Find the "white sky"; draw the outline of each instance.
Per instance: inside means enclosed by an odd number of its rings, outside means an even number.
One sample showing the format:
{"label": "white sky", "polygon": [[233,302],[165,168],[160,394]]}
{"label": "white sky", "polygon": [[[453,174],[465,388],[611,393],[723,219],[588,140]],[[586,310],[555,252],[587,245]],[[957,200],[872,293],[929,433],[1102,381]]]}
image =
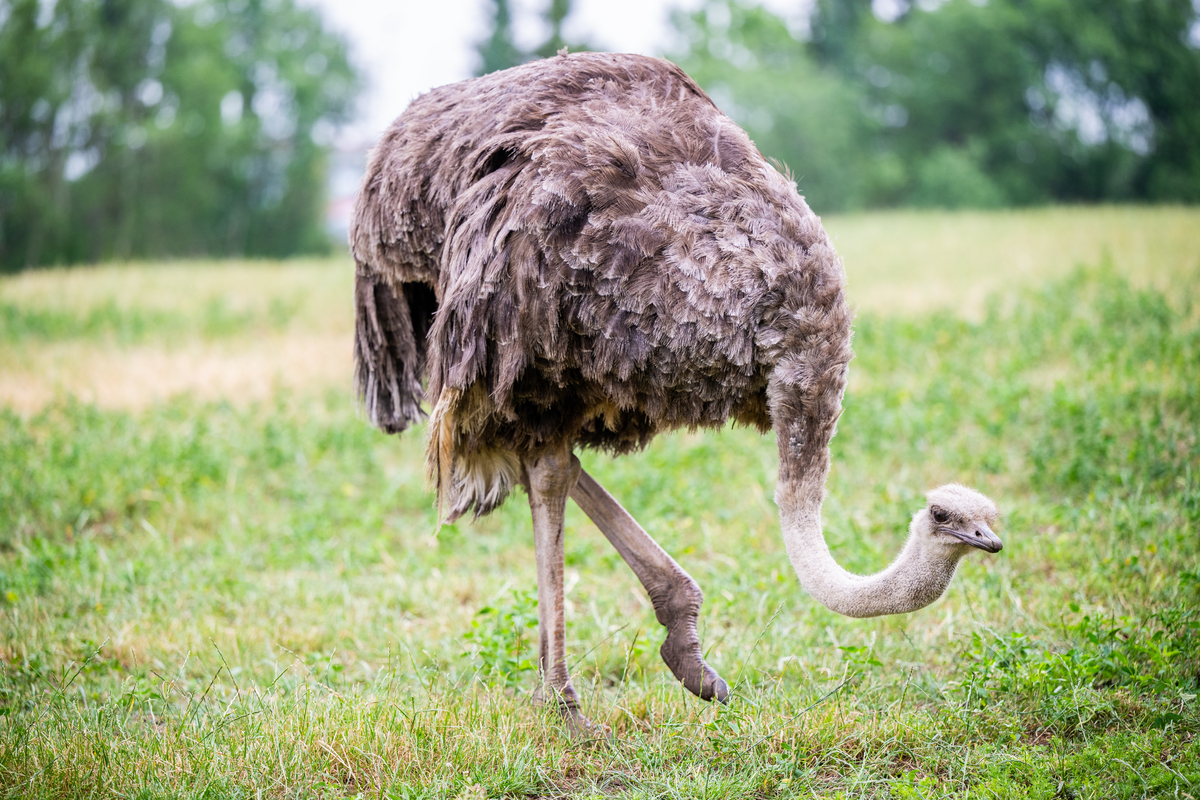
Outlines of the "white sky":
{"label": "white sky", "polygon": [[[300,0],[304,4],[318,9],[330,27],[348,37],[352,58],[366,76],[367,86],[361,97],[359,119],[338,137],[346,146],[371,144],[417,94],[473,75],[475,44],[487,34],[491,4],[488,0]],[[602,49],[659,56],[670,47],[672,32],[668,19],[672,7],[698,8],[703,0],[575,0],[567,25],[567,39],[585,40]],[[510,0],[514,13],[514,32],[519,46],[530,47],[542,42],[548,33],[541,24],[541,12],[549,0]],[[764,0],[764,4],[781,14],[791,12],[805,0]]]}

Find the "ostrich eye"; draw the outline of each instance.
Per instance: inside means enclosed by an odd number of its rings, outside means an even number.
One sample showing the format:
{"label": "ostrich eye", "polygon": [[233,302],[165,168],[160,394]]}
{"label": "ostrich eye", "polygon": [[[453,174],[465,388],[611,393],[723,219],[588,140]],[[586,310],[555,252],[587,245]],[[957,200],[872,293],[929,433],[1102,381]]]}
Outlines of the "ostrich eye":
{"label": "ostrich eye", "polygon": [[936,507],[932,509],[932,515],[935,521],[940,524],[946,524],[949,520],[949,514],[943,510]]}

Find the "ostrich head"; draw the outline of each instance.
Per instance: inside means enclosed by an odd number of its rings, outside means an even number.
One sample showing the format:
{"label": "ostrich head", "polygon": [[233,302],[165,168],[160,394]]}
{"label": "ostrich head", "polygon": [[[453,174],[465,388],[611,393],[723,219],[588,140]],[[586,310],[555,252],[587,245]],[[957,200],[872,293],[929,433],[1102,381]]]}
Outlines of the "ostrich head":
{"label": "ostrich head", "polygon": [[990,553],[1000,552],[1004,544],[992,530],[998,516],[996,505],[986,496],[970,488],[957,484],[948,484],[927,492],[927,506],[915,514],[910,529],[913,537],[931,556],[941,550],[947,560],[956,561],[974,548]]}

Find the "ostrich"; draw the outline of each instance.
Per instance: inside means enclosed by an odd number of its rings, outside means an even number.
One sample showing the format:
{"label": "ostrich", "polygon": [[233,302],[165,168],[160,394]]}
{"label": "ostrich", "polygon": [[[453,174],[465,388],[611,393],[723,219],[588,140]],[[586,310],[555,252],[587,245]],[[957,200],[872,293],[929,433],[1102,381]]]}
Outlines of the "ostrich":
{"label": "ostrich", "polygon": [[420,97],[390,126],[370,156],[349,235],[356,268],[356,385],[371,423],[394,434],[423,417],[422,399],[431,401],[426,463],[443,519],[490,513],[518,483],[527,493],[532,515],[538,581],[540,696],[586,727],[564,653],[563,522],[569,495],[620,553],[644,587],[667,634],[660,655],[678,680],[701,699],[727,701],[728,684],[704,661],[696,624],[703,596],[697,584],[592,477],[582,470],[573,449],[594,448],[621,454],[640,449],[661,430],[722,426],[728,419],[776,433],[780,462],[776,496],[788,557],[805,589],[831,610],[858,618],[924,608],[944,593],[962,556],[975,549],[997,553],[996,506],[979,492],[954,484],[933,490],[913,518],[907,543],[893,564],[869,578],[839,568],[823,540],[820,517],[829,456],[852,352],[844,270],[820,223],[790,181],[767,163],[745,134],[674,64],[645,56],[565,54],[436,89]]}

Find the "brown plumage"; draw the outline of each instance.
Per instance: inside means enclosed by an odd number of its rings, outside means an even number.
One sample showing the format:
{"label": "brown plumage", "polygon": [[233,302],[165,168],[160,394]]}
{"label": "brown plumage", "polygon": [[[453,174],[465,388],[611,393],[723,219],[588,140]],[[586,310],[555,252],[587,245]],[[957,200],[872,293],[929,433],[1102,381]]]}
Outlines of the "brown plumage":
{"label": "brown plumage", "polygon": [[398,432],[419,418],[421,397],[428,396],[436,415],[428,459],[450,519],[473,507],[478,515],[498,506],[519,476],[518,458],[561,443],[625,453],[643,446],[658,432],[684,426],[719,426],[730,419],[768,429],[768,375],[782,360],[789,362],[780,377],[807,390],[840,398],[850,351],[850,315],[843,298],[844,272],[819,222],[789,181],[762,157],[745,134],[679,69],[666,61],[629,55],[579,54],[550,59],[433,90],[417,99],[386,133],[371,157],[350,234],[358,281],[357,382],[371,420],[385,431]]}
{"label": "brown plumage", "polygon": [[781,460],[777,491],[787,552],[804,586],[825,605],[855,617],[920,609],[944,592],[962,555],[973,549],[1000,550],[992,501],[962,486],[936,490],[914,521],[908,546],[888,569],[871,577],[851,575],[835,565],[821,535],[820,510],[851,352],[851,325],[842,266],[821,225],[789,179],[775,170],[693,81],[669,62],[632,55],[580,54],[549,59],[434,90],[416,100],[388,130],[370,158],[350,234],[357,276],[357,386],[373,424],[395,433],[421,418],[423,398],[433,406],[427,462],[447,518],[493,510],[517,482],[525,486],[532,511],[539,587],[540,662],[545,682],[571,720],[586,728],[564,661],[563,512],[569,495],[597,525],[641,580],[668,635],[660,653],[677,678],[701,698],[725,700],[729,687],[703,659],[696,624],[702,597],[698,586],[585,471],[572,453],[577,446],[623,453],[640,448],[661,430],[720,426],[730,419],[776,433]]}

